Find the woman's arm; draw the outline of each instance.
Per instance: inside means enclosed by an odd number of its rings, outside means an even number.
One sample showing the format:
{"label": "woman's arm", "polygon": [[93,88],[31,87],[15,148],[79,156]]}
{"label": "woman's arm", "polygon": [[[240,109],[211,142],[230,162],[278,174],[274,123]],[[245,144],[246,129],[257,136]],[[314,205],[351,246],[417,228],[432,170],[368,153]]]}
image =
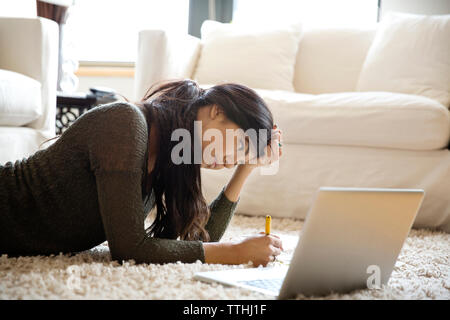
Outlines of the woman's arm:
{"label": "woman's arm", "polygon": [[[280,254],[282,247],[281,241],[277,236],[271,235],[260,234],[238,242],[207,242],[203,244],[205,263],[234,264],[242,264],[251,261],[256,265],[266,265],[273,260],[275,256]],[[208,222],[210,235],[213,241],[219,241],[229,223],[234,212],[235,205],[233,205],[231,210],[231,204],[236,204],[245,181],[252,171],[254,167],[247,167],[244,165],[239,165],[236,169],[230,181],[216,200],[212,204],[212,209],[210,221]],[[222,205],[216,205],[216,203],[222,203]]]}
{"label": "woman's arm", "polygon": [[126,171],[114,171],[97,169],[95,173],[97,187],[99,208],[112,260],[120,261],[133,259],[137,263],[173,263],[179,261],[186,263],[192,263],[198,260],[204,261],[204,253],[201,241],[190,241],[171,239],[154,238],[146,234],[143,214],[144,208],[141,195],[141,179],[142,171],[138,169]]}
{"label": "woman's arm", "polygon": [[209,206],[211,213],[211,215],[205,228],[209,234],[211,242],[216,242],[220,240],[229,224],[237,206],[239,201],[239,195],[246,180],[253,169],[245,168],[239,165],[236,169],[228,184],[223,188],[221,192],[213,202]]}
{"label": "woman's arm", "polygon": [[134,259],[136,263],[164,263],[180,261],[187,263],[191,263],[197,260],[204,260],[202,241],[189,241],[170,239],[153,238],[146,233],[144,219],[144,205],[142,199],[142,185],[143,165],[145,161],[145,152],[148,146],[148,132],[145,118],[135,105],[123,103],[115,103],[94,110],[85,116],[92,130],[88,144],[91,168],[94,175],[97,187],[98,207],[103,224],[104,232],[109,246],[112,259],[118,261]]}
{"label": "woman's arm", "polygon": [[239,196],[243,186],[246,180],[250,174],[253,170],[253,168],[245,165],[239,164],[241,165],[238,165],[232,177],[226,187],[224,192],[226,196],[230,201],[235,202],[239,199]]}
{"label": "woman's arm", "polygon": [[[275,161],[278,161],[282,154],[281,144],[278,143],[281,142],[281,130],[276,128],[274,125],[275,129],[273,131],[272,136],[273,140],[271,144],[266,147],[265,152],[266,156],[259,158],[257,163],[253,164],[247,163],[238,165],[232,177],[227,185],[225,189],[225,194],[230,201],[235,202],[239,199],[239,195],[246,180],[253,170],[258,167],[264,165],[269,164]],[[272,147],[276,147],[273,153],[272,151]]]}
{"label": "woman's arm", "polygon": [[[269,235],[261,234],[259,235],[250,237],[240,242],[225,242],[221,243],[217,242],[203,243],[204,254],[206,263],[240,264],[251,261],[256,265],[265,265],[283,250],[281,240],[276,235]],[[267,146],[265,152],[266,156],[260,158],[256,164],[239,164],[229,182],[221,195],[227,199],[221,199],[220,195],[212,204],[213,209],[215,202],[225,203],[221,206],[226,208],[226,202],[237,204],[241,190],[246,180],[253,170],[259,166],[266,165],[278,160],[282,156],[281,141],[281,130],[275,127],[272,135],[273,143]],[[232,212],[228,212],[228,217],[225,209],[220,213],[211,209],[211,217],[208,223],[210,230],[206,229],[214,236],[211,241],[219,241],[229,223],[234,212],[234,207]],[[275,147],[275,152],[272,152],[272,147]],[[211,231],[217,231],[212,234]]]}
{"label": "woman's arm", "polygon": [[250,162],[238,165],[229,182],[216,199],[210,204],[211,216],[205,228],[208,232],[210,236],[210,241],[219,241],[224,233],[234,213],[235,208],[239,200],[239,196],[243,186],[248,177],[254,169],[260,166],[267,165],[275,161],[278,161],[282,154],[281,141],[281,130],[276,128],[273,131],[271,144],[267,145],[265,151],[265,156],[258,158],[257,163],[250,163]]}

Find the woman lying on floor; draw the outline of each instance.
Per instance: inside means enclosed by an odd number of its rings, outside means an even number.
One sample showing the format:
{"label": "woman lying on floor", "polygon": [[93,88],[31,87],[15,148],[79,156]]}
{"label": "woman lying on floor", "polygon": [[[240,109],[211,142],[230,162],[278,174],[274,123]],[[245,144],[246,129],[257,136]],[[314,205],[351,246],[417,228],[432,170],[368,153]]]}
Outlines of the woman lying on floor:
{"label": "woman lying on floor", "polygon": [[[0,253],[12,256],[79,252],[92,248],[107,240],[112,259],[120,262],[131,259],[138,263],[166,263],[179,261],[189,263],[199,260],[206,263],[239,264],[251,261],[256,265],[265,265],[279,255],[282,248],[281,240],[275,235],[258,234],[236,242],[219,242],[226,229],[239,201],[239,195],[246,179],[254,168],[276,162],[281,154],[281,131],[274,126],[272,115],[265,103],[252,89],[236,84],[222,84],[203,90],[192,79],[164,83],[149,90],[142,102],[134,104],[120,102],[103,105],[90,110],[77,119],[53,144],[25,159],[0,165]],[[214,201],[208,206],[201,190],[201,167],[213,170],[236,167],[233,176]],[[201,121],[201,132],[205,133],[209,129],[217,129],[225,138],[227,128],[239,133],[263,129],[268,133],[265,139],[251,138],[246,134],[237,134],[231,144],[224,139],[220,148],[213,149],[207,164],[203,156],[209,144],[203,136],[196,142],[194,122],[198,125]],[[183,128],[192,138],[192,147],[186,152],[172,152],[180,141],[173,141],[173,131]],[[144,222],[151,209],[156,206],[156,216],[150,227],[145,229]],[[173,160],[177,154],[194,161],[187,163]],[[201,153],[200,162],[195,163],[195,149]],[[237,159],[245,148],[244,159]]]}

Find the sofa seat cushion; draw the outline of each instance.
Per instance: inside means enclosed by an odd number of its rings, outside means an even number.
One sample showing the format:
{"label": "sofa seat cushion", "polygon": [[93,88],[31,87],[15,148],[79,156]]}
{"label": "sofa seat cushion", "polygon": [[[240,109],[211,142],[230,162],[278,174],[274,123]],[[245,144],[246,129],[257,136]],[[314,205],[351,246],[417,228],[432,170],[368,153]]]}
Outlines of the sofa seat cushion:
{"label": "sofa seat cushion", "polygon": [[38,81],[22,74],[6,70],[0,70],[0,126],[23,126],[39,118],[42,114],[41,83]]}
{"label": "sofa seat cushion", "polygon": [[282,91],[262,90],[257,90],[269,106],[273,113],[275,121],[283,131],[283,143],[361,146],[415,150],[434,150],[443,148],[448,145],[450,128],[450,119],[448,109],[435,100],[421,96],[397,93],[383,92],[349,92],[313,95]]}

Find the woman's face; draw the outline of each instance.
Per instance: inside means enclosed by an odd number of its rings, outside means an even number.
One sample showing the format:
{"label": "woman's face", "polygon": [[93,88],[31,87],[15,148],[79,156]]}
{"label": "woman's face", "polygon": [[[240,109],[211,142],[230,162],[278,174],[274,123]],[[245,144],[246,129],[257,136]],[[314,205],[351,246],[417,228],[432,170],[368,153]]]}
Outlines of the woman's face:
{"label": "woman's face", "polygon": [[244,135],[244,131],[226,117],[223,111],[216,105],[201,107],[197,115],[197,121],[201,121],[202,147],[202,162],[201,167],[204,168],[216,170],[224,168],[234,168],[239,162],[248,161],[250,156],[249,147],[249,139]]}

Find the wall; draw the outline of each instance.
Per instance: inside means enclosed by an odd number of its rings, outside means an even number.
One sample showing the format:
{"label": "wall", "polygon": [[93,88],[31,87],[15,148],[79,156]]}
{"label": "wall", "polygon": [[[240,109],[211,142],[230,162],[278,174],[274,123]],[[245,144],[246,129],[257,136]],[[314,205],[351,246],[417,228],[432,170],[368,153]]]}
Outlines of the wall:
{"label": "wall", "polygon": [[112,77],[84,76],[78,76],[79,82],[77,91],[82,92],[89,92],[89,88],[99,86],[111,88],[115,90],[116,92],[121,94],[131,101],[133,101],[134,97],[134,78],[130,77]]}
{"label": "wall", "polygon": [[403,12],[407,13],[432,15],[437,14],[450,14],[450,0],[381,0],[381,18],[387,13],[391,11]]}
{"label": "wall", "polygon": [[0,16],[13,17],[30,17],[32,18],[37,16],[36,0],[0,0]]}

